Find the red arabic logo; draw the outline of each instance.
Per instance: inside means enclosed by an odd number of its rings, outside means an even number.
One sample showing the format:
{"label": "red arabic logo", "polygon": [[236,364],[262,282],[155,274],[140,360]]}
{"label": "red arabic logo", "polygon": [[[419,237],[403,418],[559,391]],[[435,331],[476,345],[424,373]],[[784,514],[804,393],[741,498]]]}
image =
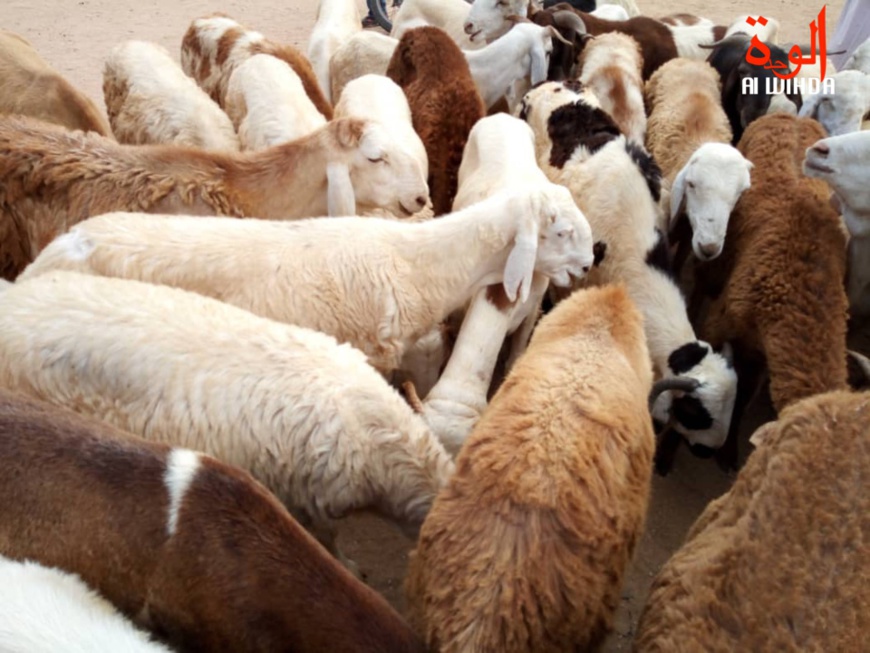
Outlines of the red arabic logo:
{"label": "red arabic logo", "polygon": [[[770,48],[755,35],[752,36],[750,47],[746,54],[746,62],[755,65],[763,65],[765,69],[772,69],[774,75],[784,80],[791,79],[797,75],[803,65],[815,64],[820,54],[820,63],[821,81],[825,80],[826,62],[826,41],[825,18],[826,6],[823,6],[816,19],[810,23],[811,50],[809,57],[804,57],[801,47],[795,43],[789,51],[788,60],[794,67],[791,73],[781,74],[777,71],[782,69],[789,70],[788,64],[784,61],[771,61]],[[765,26],[769,20],[760,15],[757,20],[750,16],[745,21],[752,26],[758,24]],[[754,49],[761,54],[753,54]]]}

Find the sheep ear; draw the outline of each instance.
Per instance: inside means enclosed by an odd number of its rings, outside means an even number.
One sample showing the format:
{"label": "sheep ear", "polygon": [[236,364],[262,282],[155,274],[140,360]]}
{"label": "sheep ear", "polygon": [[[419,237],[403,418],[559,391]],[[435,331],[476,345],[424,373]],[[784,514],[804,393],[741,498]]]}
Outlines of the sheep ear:
{"label": "sheep ear", "polygon": [[672,231],[675,225],[680,212],[681,207],[684,200],[685,186],[685,182],[687,171],[687,166],[684,166],[677,175],[671,188],[670,205],[670,214],[668,232]]}
{"label": "sheep ear", "polygon": [[519,295],[519,301],[523,303],[528,300],[537,257],[538,237],[538,222],[529,215],[519,229],[515,238],[514,246],[509,255],[505,267],[503,284],[506,295],[511,302],[516,301]]}
{"label": "sheep ear", "polygon": [[762,445],[769,436],[775,432],[778,423],[774,421],[775,422],[769,422],[759,427],[749,438],[751,444],[756,448]]}
{"label": "sheep ear", "polygon": [[358,119],[341,119],[336,122],[336,138],[341,146],[347,148],[354,148],[358,146],[362,139],[364,131],[364,122]]}
{"label": "sheep ear", "polygon": [[327,180],[327,210],[329,216],[352,216],[356,214],[355,196],[348,165],[338,163],[329,163],[326,170]]}
{"label": "sheep ear", "polygon": [[821,91],[811,96],[810,95],[807,101],[803,103],[798,112],[798,117],[817,119],[818,117],[818,108],[821,100],[824,96]]}
{"label": "sheep ear", "polygon": [[531,85],[534,86],[541,82],[546,81],[548,64],[547,57],[542,44],[537,41],[533,46],[530,53],[531,59],[531,69],[530,73],[531,81]]}

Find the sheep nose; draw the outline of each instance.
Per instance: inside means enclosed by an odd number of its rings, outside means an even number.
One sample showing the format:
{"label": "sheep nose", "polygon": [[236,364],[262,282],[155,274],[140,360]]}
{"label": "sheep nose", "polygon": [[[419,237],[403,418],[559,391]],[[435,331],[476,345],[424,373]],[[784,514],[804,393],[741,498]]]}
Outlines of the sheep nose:
{"label": "sheep nose", "polygon": [[698,246],[703,255],[708,259],[712,258],[719,253],[719,248],[717,244],[705,244]]}
{"label": "sheep nose", "polygon": [[469,22],[464,23],[464,30],[466,34],[470,34],[474,31],[473,28],[473,24]]}
{"label": "sheep nose", "polygon": [[813,146],[813,151],[822,156],[827,156],[830,151],[829,145],[822,143],[820,143]]}
{"label": "sheep nose", "polygon": [[420,208],[422,208],[426,205],[427,201],[425,197],[421,196],[416,197],[416,202]]}

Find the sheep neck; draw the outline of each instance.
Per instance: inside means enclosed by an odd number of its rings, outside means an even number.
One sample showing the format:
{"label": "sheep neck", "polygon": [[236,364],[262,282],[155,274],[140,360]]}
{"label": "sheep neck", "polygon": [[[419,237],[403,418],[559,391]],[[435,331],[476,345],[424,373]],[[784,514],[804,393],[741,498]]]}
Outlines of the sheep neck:
{"label": "sheep neck", "polygon": [[480,91],[486,107],[491,107],[499,98],[503,96],[514,81],[523,76],[525,71],[521,70],[520,62],[515,53],[519,44],[516,39],[509,39],[510,33],[479,50],[464,51],[465,56],[472,76]]}
{"label": "sheep neck", "polygon": [[[466,304],[476,290],[486,285],[502,282],[505,263],[517,231],[515,222],[506,229],[505,203],[485,201],[446,216],[416,225],[412,235],[401,244],[399,251],[414,267],[424,271],[432,281],[426,291],[433,300],[441,305],[440,313],[444,316]],[[508,215],[514,211],[508,208]]]}
{"label": "sheep neck", "polygon": [[228,164],[227,177],[233,192],[235,202],[246,216],[268,219],[293,219],[327,215],[327,181],[326,172],[327,164],[345,157],[343,149],[336,144],[331,127],[327,125],[306,137],[249,154]]}

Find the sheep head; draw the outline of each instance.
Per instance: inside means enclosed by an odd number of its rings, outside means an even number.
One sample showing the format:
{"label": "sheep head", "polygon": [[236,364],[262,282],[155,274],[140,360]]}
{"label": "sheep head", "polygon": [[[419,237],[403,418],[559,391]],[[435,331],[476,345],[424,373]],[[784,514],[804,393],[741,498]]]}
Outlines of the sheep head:
{"label": "sheep head", "polygon": [[731,361],[730,348],[726,346],[721,353],[716,353],[707,342],[695,341],[686,344],[673,351],[668,359],[669,373],[664,379],[666,383],[655,386],[650,398],[652,418],[657,422],[670,425],[686,439],[695,455],[707,458],[716,449],[721,448],[727,439],[736,397],[737,376]]}
{"label": "sheep head", "polygon": [[692,249],[699,260],[706,261],[717,257],[722,251],[730,215],[740,197],[750,186],[750,171],[753,166],[735,147],[721,143],[705,143],[694,152],[687,163],[680,171],[674,181],[670,201],[670,227],[673,232],[679,218],[684,212],[690,223],[692,231]]}
{"label": "sheep head", "polygon": [[[420,163],[412,148],[400,138],[393,135],[385,125],[375,121],[346,118],[333,121],[336,126],[337,139],[342,151],[340,156],[329,163],[327,168],[330,188],[328,194],[330,204],[344,207],[356,205],[356,212],[378,208],[386,209],[398,216],[411,215],[424,207],[428,198],[428,186]],[[345,196],[352,192],[351,198]]]}
{"label": "sheep head", "polygon": [[[867,182],[870,165],[870,131],[860,131],[821,139],[807,149],[803,169],[804,175],[825,180],[847,208],[844,212],[850,233],[854,236],[863,236],[870,235],[870,189]],[[852,218],[859,216],[868,216],[859,220]]]}
{"label": "sheep head", "polygon": [[514,16],[526,17],[528,10],[528,0],[474,0],[470,11],[464,24],[464,30],[469,36],[469,41],[478,42],[482,39],[490,42],[505,34],[511,27],[513,23],[507,17]]}
{"label": "sheep head", "polygon": [[571,285],[571,278],[583,278],[595,261],[591,229],[585,217],[576,204],[567,188],[556,184],[548,183],[541,188],[519,194],[509,190],[503,194],[516,225],[513,244],[505,265],[503,284],[508,300],[525,302],[528,298],[533,276],[536,272],[550,279],[555,285],[565,287]]}
{"label": "sheep head", "polygon": [[865,117],[870,111],[870,76],[854,69],[840,72],[833,76],[835,91],[828,93],[823,89],[806,100],[798,113],[799,117],[813,118],[820,122],[832,137],[860,130]]}

